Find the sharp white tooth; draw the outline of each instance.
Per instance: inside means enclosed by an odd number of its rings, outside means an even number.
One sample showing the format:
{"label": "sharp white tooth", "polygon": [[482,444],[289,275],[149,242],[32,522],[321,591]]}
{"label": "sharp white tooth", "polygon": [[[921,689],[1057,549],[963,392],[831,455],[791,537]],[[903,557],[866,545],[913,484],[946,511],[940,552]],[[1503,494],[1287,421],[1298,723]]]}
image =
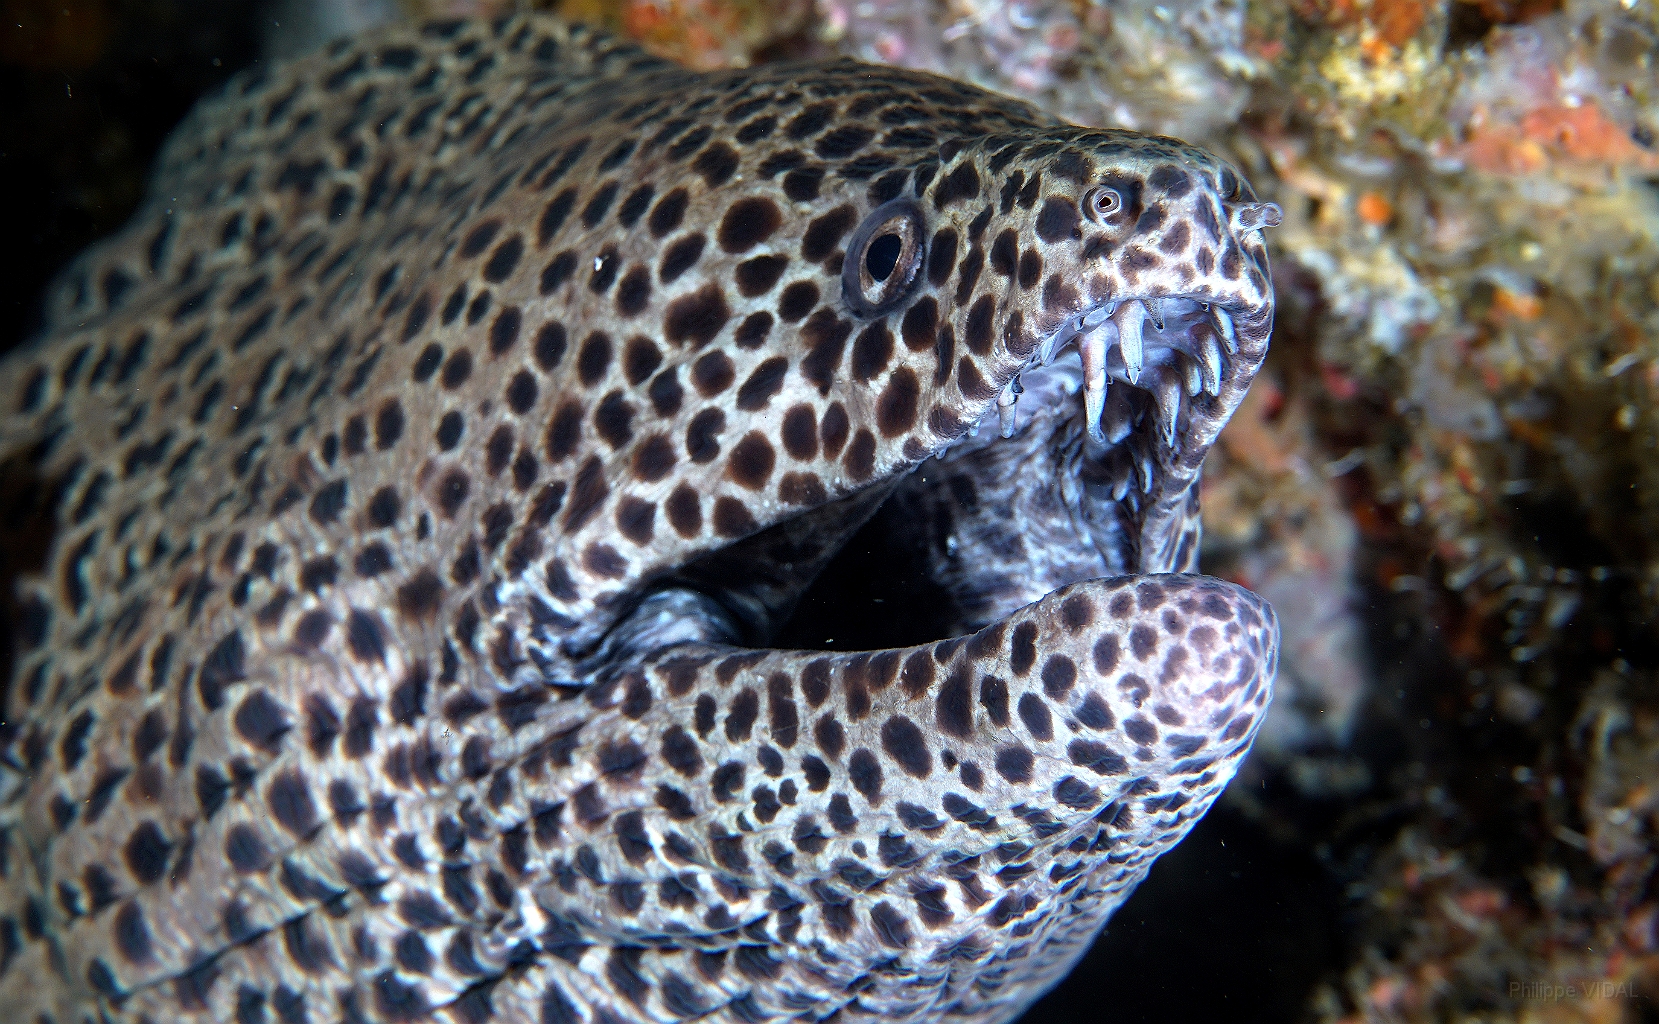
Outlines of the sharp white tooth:
{"label": "sharp white tooth", "polygon": [[1180,407],[1180,381],[1174,373],[1163,373],[1154,389],[1154,396],[1158,406],[1160,423],[1166,444],[1173,447],[1177,420]]}
{"label": "sharp white tooth", "polygon": [[1085,315],[1082,322],[1085,329],[1094,328],[1111,317],[1115,311],[1116,302],[1112,301],[1094,309]]}
{"label": "sharp white tooth", "polygon": [[1223,359],[1218,342],[1214,334],[1205,334],[1202,341],[1203,349],[1201,362],[1204,378],[1204,388],[1211,396],[1218,396],[1221,376],[1224,368]]}
{"label": "sharp white tooth", "polygon": [[1103,331],[1090,331],[1080,336],[1079,350],[1083,367],[1086,422],[1089,435],[1095,442],[1104,443],[1105,439],[1100,422],[1108,387],[1107,367],[1108,343]]}
{"label": "sharp white tooth", "polygon": [[1131,475],[1126,473],[1113,482],[1112,496],[1114,501],[1122,501],[1128,493],[1131,481]]}
{"label": "sharp white tooth", "polygon": [[1163,300],[1159,298],[1149,298],[1143,300],[1149,317],[1158,331],[1162,332],[1165,328],[1165,322],[1163,314]]}
{"label": "sharp white tooth", "polygon": [[1044,342],[1039,351],[1039,358],[1043,366],[1051,365],[1058,351],[1078,333],[1077,321],[1069,320],[1064,323]]}
{"label": "sharp white tooth", "polygon": [[1150,494],[1153,484],[1154,467],[1151,456],[1143,453],[1137,460],[1141,487],[1142,492]]}
{"label": "sharp white tooth", "polygon": [[1229,315],[1220,305],[1213,305],[1210,310],[1212,317],[1227,348],[1228,354],[1238,354],[1238,343],[1233,323]]}
{"label": "sharp white tooth", "polygon": [[1204,383],[1201,370],[1198,361],[1189,357],[1181,360],[1184,370],[1185,384],[1188,397],[1195,397],[1202,392]]}
{"label": "sharp white tooth", "polygon": [[1144,351],[1142,341],[1142,330],[1146,312],[1141,301],[1132,300],[1124,307],[1119,323],[1119,349],[1125,365],[1128,381],[1132,384],[1139,384],[1144,361]]}
{"label": "sharp white tooth", "polygon": [[1017,374],[1001,391],[997,400],[1001,437],[1005,438],[1013,437],[1015,424],[1015,409],[1019,396],[1024,392]]}

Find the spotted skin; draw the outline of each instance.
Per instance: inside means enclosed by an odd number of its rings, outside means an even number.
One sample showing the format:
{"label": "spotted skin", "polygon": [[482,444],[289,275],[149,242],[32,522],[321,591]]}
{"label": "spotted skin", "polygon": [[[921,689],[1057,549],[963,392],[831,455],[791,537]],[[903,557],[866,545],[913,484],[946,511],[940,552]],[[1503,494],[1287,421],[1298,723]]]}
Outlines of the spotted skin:
{"label": "spotted skin", "polygon": [[[518,1021],[1007,1020],[1066,973],[1109,915],[1220,792],[1248,748],[1270,695],[1278,627],[1264,602],[1195,569],[1198,465],[1264,357],[1273,308],[1250,189],[1215,158],[1174,141],[1052,124],[1024,105],[934,77],[837,61],[698,75],[577,27],[531,17],[383,32],[238,79],[194,112],[163,153],[149,200],[126,230],[85,254],[51,296],[44,337],[0,366],[0,450],[14,522],[34,513],[51,528],[41,567],[17,579],[18,654],[6,701],[0,820],[0,1017],[28,1021]],[[1075,415],[1005,442],[1073,453],[1104,480],[1138,454],[1151,475],[1128,499],[1091,505],[1099,558],[1030,575],[1037,590],[970,607],[979,583],[958,579],[967,636],[858,655],[770,650],[764,643],[816,572],[896,488],[943,516],[913,470],[925,463],[993,487],[969,431],[1067,319],[1123,295],[1188,297],[1228,311],[1238,336],[1219,387],[1181,402],[1174,445],[1155,444],[1157,414],[1137,395],[1137,429],[1118,451],[1082,457]],[[916,283],[892,307],[855,313],[842,288],[847,244],[870,211],[902,198],[922,226]],[[1117,215],[1091,221],[1078,206],[1102,182],[1124,198]],[[970,542],[998,516],[959,514]],[[967,552],[995,569],[998,547]]]}

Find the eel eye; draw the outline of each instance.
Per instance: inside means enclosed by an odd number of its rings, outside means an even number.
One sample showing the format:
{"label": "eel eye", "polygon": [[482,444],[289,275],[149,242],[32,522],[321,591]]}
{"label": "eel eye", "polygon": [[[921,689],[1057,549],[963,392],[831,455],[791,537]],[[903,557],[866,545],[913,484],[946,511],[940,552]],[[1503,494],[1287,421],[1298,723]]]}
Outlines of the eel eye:
{"label": "eel eye", "polygon": [[920,207],[908,199],[896,199],[885,203],[869,214],[852,236],[843,265],[843,291],[846,302],[856,315],[868,318],[886,313],[905,299],[918,279],[924,260],[925,223]]}
{"label": "eel eye", "polygon": [[1116,190],[1101,185],[1088,190],[1083,197],[1083,212],[1090,221],[1100,223],[1122,210],[1122,198]]}

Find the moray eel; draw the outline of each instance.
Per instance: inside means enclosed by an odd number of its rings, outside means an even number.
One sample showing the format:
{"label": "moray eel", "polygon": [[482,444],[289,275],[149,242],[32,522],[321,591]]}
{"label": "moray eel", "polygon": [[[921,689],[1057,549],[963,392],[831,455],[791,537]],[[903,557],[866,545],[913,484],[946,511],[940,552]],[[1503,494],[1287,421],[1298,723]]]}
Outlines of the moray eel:
{"label": "moray eel", "polygon": [[[0,1016],[9,1021],[119,1022],[1008,1020],[1063,976],[1159,855],[1181,839],[1234,773],[1268,705],[1278,638],[1272,610],[1242,588],[1196,575],[1199,465],[1265,356],[1274,308],[1262,232],[1278,215],[1220,160],[1178,141],[1057,124],[1021,103],[928,75],[833,60],[699,75],[573,25],[534,17],[380,32],[234,79],[175,132],[133,223],[71,265],[49,300],[45,334],[0,369],[8,514],[50,529],[18,579],[0,804]],[[923,611],[945,631],[916,646],[851,654],[769,647],[806,585],[884,502],[887,528],[911,532],[933,589]]]}

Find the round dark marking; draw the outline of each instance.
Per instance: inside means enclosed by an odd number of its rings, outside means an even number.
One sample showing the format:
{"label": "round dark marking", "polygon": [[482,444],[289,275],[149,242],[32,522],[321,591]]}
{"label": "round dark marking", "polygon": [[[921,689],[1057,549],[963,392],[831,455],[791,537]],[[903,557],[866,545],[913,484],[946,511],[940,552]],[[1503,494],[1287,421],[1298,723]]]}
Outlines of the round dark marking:
{"label": "round dark marking", "polygon": [[1046,659],[1042,672],[1044,692],[1049,698],[1057,700],[1064,699],[1077,680],[1077,671],[1075,663],[1068,656],[1056,654]]}
{"label": "round dark marking", "polygon": [[915,351],[924,351],[935,346],[938,321],[938,306],[933,296],[929,295],[921,298],[906,311],[901,327],[901,335],[908,350]]}
{"label": "round dark marking", "polygon": [[167,860],[172,848],[161,829],[155,822],[146,820],[132,831],[124,848],[124,861],[129,871],[140,884],[149,884],[160,880],[166,874]]}
{"label": "round dark marking", "polygon": [[480,223],[471,230],[463,240],[458,253],[463,258],[472,259],[483,253],[498,233],[502,225],[500,220],[492,219]]}
{"label": "round dark marking", "polygon": [[538,389],[534,376],[527,370],[519,370],[510,381],[505,392],[505,398],[509,407],[514,413],[522,416],[530,411],[534,405],[538,396]]}
{"label": "round dark marking", "polygon": [[697,413],[688,425],[686,431],[686,448],[688,456],[695,462],[705,464],[716,458],[721,450],[717,437],[725,428],[725,415],[719,408],[708,408]]}
{"label": "round dark marking", "polygon": [[753,726],[759,716],[759,695],[753,688],[745,687],[733,698],[725,725],[725,736],[732,743],[749,740]]}
{"label": "round dark marking", "polygon": [[855,790],[860,793],[871,806],[877,806],[881,803],[882,773],[879,760],[870,750],[861,747],[852,752],[848,760],[848,776]]}
{"label": "round dark marking", "polygon": [[843,461],[849,475],[855,480],[861,481],[869,478],[874,473],[874,459],[876,444],[873,434],[867,429],[860,429],[849,446]]}
{"label": "round dark marking", "polygon": [[1002,231],[993,242],[989,252],[989,264],[994,272],[1004,277],[1012,277],[1015,272],[1018,248],[1016,233],[1011,227]]}
{"label": "round dark marking", "polygon": [[523,253],[524,245],[521,235],[514,234],[498,246],[484,266],[483,275],[488,282],[499,283],[505,281],[517,266]]}
{"label": "round dark marking", "polygon": [[700,395],[705,398],[714,397],[727,389],[734,381],[734,369],[732,360],[723,352],[716,350],[701,356],[693,365],[691,373],[691,382]]}
{"label": "round dark marking", "polygon": [[650,183],[638,187],[627,197],[617,211],[617,221],[623,228],[631,228],[649,208],[654,194],[654,188]]}
{"label": "round dark marking", "polygon": [[664,478],[672,469],[677,459],[672,443],[664,434],[654,434],[643,441],[636,447],[633,457],[632,469],[634,477],[644,482],[655,482]]}
{"label": "round dark marking", "polygon": [[887,368],[894,351],[893,337],[884,322],[878,321],[867,326],[860,333],[853,346],[851,368],[854,377],[860,381],[870,381]]}
{"label": "round dark marking", "polygon": [[612,345],[608,335],[600,331],[594,331],[585,340],[579,352],[577,364],[578,376],[584,385],[592,387],[601,381],[609,367],[612,356]]}
{"label": "round dark marking", "polygon": [[724,216],[716,237],[722,249],[732,254],[744,252],[766,240],[779,228],[782,222],[782,212],[774,201],[765,197],[748,197],[733,203]]}
{"label": "round dark marking", "polygon": [[855,226],[857,214],[852,206],[843,204],[812,220],[802,236],[801,251],[802,258],[809,263],[819,263],[836,251],[841,240]]}
{"label": "round dark marking", "polygon": [[692,169],[702,175],[709,188],[716,188],[728,181],[736,171],[740,161],[738,152],[726,143],[717,141],[702,150],[692,163]]}
{"label": "round dark marking", "polygon": [[551,321],[544,324],[538,330],[534,346],[534,356],[539,367],[545,372],[552,372],[562,360],[567,344],[567,335],[563,325]]}
{"label": "round dark marking", "polygon": [[320,526],[327,526],[336,520],[344,509],[347,501],[347,485],[345,480],[338,480],[325,485],[315,494],[309,508],[309,517]]}
{"label": "round dark marking", "polygon": [[910,718],[902,715],[893,715],[881,727],[881,738],[884,751],[908,774],[916,778],[927,778],[932,772],[932,757],[922,732]]}
{"label": "round dark marking", "polygon": [[791,407],[784,415],[781,430],[781,439],[786,452],[794,459],[804,462],[814,460],[818,453],[817,421],[813,406],[800,404]]}
{"label": "round dark marking", "polygon": [[450,355],[443,368],[440,383],[447,390],[453,390],[465,384],[470,377],[473,362],[471,352],[465,349],[460,349]]}
{"label": "round dark marking", "polygon": [[601,401],[592,418],[597,434],[614,449],[620,449],[632,439],[632,419],[634,407],[625,400],[623,390],[609,392]]}
{"label": "round dark marking", "polygon": [[706,236],[700,233],[692,233],[676,240],[667,247],[659,263],[659,280],[665,285],[672,282],[696,264],[699,260],[706,243]]}
{"label": "round dark marking", "polygon": [[567,188],[554,197],[546,206],[538,222],[537,233],[537,244],[539,248],[545,247],[564,225],[576,202],[577,194],[575,188]]}
{"label": "round dark marking", "polygon": [[919,397],[919,382],[913,370],[906,366],[898,369],[890,377],[877,402],[876,410],[878,427],[884,437],[891,438],[909,431],[916,423]]}
{"label": "round dark marking", "polygon": [[775,465],[775,452],[769,440],[760,431],[750,431],[734,446],[728,460],[728,473],[735,482],[750,490],[761,490],[770,477]]}
{"label": "round dark marking", "polygon": [[1009,695],[1006,682],[996,676],[986,676],[981,681],[980,703],[986,710],[988,716],[993,724],[1000,727],[1005,726],[1009,723]]}
{"label": "round dark marking", "polygon": [[689,194],[686,188],[680,187],[672,190],[659,200],[653,208],[647,223],[651,234],[656,238],[661,239],[679,227],[689,202]]}
{"label": "round dark marking", "polygon": [[442,417],[435,432],[435,439],[440,449],[444,451],[453,450],[459,442],[464,429],[464,417],[457,411],[451,410]]}
{"label": "round dark marking", "polygon": [[738,499],[728,496],[723,496],[716,499],[712,516],[712,522],[716,533],[722,537],[733,538],[741,538],[755,532],[759,527],[746,505]]}
{"label": "round dark marking", "polygon": [[831,405],[825,412],[820,421],[820,435],[826,457],[833,459],[839,455],[848,438],[849,430],[849,419],[843,406],[838,402]]}
{"label": "round dark marking", "polygon": [[817,285],[810,281],[796,281],[785,287],[779,299],[778,312],[779,318],[788,323],[794,323],[807,316],[817,304],[820,294]]}
{"label": "round dark marking", "polygon": [[649,302],[651,291],[650,273],[647,267],[640,265],[635,265],[624,274],[617,288],[616,305],[619,312],[628,317],[637,316],[645,310]]}
{"label": "round dark marking", "polygon": [[1157,651],[1158,639],[1155,630],[1145,624],[1138,624],[1131,631],[1129,643],[1131,651],[1136,658],[1143,661],[1147,660]]}
{"label": "round dark marking", "polygon": [[388,486],[380,489],[373,495],[366,509],[370,523],[375,527],[386,528],[394,526],[401,511],[401,501],[394,487]]}
{"label": "round dark marking", "polygon": [[246,823],[234,824],[227,832],[224,844],[225,858],[239,874],[254,874],[264,870],[268,863],[268,855],[265,843],[255,827]]}
{"label": "round dark marking", "polygon": [[556,255],[543,270],[539,278],[538,290],[541,295],[549,295],[571,280],[577,267],[577,256],[572,250],[565,250]]}
{"label": "round dark marking", "polygon": [[1046,702],[1035,694],[1028,693],[1021,696],[1017,706],[1021,720],[1034,738],[1043,741],[1051,740],[1053,736],[1052,716]]}
{"label": "round dark marking", "polygon": [[459,469],[451,469],[442,477],[437,486],[437,499],[439,507],[446,518],[453,519],[460,507],[467,499],[470,489],[470,479],[466,473]]}
{"label": "round dark marking", "polygon": [[583,226],[590,230],[596,227],[609,211],[610,206],[619,190],[618,182],[611,180],[605,182],[593,195],[584,209],[581,218]]}
{"label": "round dark marking", "polygon": [[1017,676],[1023,676],[1029,673],[1035,662],[1037,627],[1033,622],[1024,622],[1015,627],[1012,638],[1010,653],[1010,668]]}
{"label": "round dark marking", "polygon": [[763,310],[750,314],[738,327],[734,332],[733,340],[737,346],[743,349],[755,349],[764,344],[774,322],[774,318],[771,313]]}
{"label": "round dark marking", "polygon": [[734,274],[740,296],[751,298],[763,295],[772,289],[787,268],[789,261],[788,257],[777,255],[763,255],[743,261],[736,266]]}
{"label": "round dark marking", "polygon": [[666,310],[662,328],[666,337],[677,344],[699,348],[711,342],[730,319],[731,311],[719,286],[711,281],[697,291],[674,300]]}
{"label": "round dark marking", "polygon": [[141,964],[150,962],[153,958],[153,952],[151,935],[140,904],[135,900],[128,900],[116,913],[112,922],[112,934],[118,951],[128,963]]}
{"label": "round dark marking", "polygon": [[788,360],[783,357],[775,357],[764,361],[753,371],[738,391],[736,404],[740,410],[753,412],[765,408],[772,396],[780,392],[788,366]]}
{"label": "round dark marking", "polygon": [[965,666],[958,666],[950,674],[940,688],[936,701],[935,712],[936,723],[945,734],[964,740],[971,738],[973,711],[969,669]]}
{"label": "round dark marking", "polygon": [[1079,212],[1074,202],[1063,197],[1051,196],[1045,199],[1037,218],[1036,229],[1039,238],[1048,243],[1053,244],[1081,237]]}
{"label": "round dark marking", "polygon": [[998,750],[995,759],[995,766],[999,774],[1008,781],[1017,784],[1031,782],[1034,759],[1030,751],[1020,746],[1005,746]]}
{"label": "round dark marking", "polygon": [[522,322],[522,315],[518,307],[508,306],[503,308],[491,325],[489,339],[489,345],[492,355],[499,356],[511,349],[518,339]]}
{"label": "round dark marking", "polygon": [[643,545],[651,540],[653,533],[656,505],[638,498],[630,496],[625,498],[619,503],[616,514],[616,521],[620,532],[632,542]]}
{"label": "round dark marking", "polygon": [[1143,745],[1150,745],[1158,739],[1158,731],[1151,721],[1138,715],[1124,721],[1122,726],[1124,734],[1137,743]]}
{"label": "round dark marking", "polygon": [[688,539],[695,538],[702,532],[702,514],[698,493],[688,485],[682,483],[672,492],[664,503],[664,509],[668,516],[670,523],[681,536]]}
{"label": "round dark marking", "polygon": [[377,414],[375,424],[376,446],[379,450],[385,451],[393,447],[401,436],[405,421],[402,408],[397,399],[393,398],[383,403]]}

